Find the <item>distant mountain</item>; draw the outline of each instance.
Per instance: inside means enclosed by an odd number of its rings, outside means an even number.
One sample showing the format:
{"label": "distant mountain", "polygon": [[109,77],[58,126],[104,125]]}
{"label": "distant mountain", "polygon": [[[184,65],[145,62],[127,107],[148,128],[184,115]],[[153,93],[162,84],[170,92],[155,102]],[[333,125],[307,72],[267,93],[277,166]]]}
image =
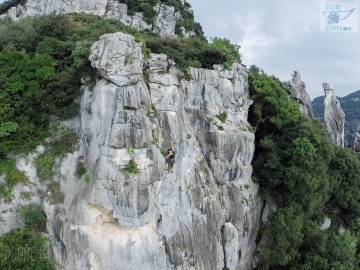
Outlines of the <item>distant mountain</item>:
{"label": "distant mountain", "polygon": [[[352,93],[344,97],[337,97],[340,102],[341,107],[345,114],[345,145],[352,145],[354,140],[354,132],[360,132],[360,90]],[[314,112],[314,116],[322,122],[323,122],[324,106],[324,100],[325,96],[321,96],[313,99],[312,104]]]}

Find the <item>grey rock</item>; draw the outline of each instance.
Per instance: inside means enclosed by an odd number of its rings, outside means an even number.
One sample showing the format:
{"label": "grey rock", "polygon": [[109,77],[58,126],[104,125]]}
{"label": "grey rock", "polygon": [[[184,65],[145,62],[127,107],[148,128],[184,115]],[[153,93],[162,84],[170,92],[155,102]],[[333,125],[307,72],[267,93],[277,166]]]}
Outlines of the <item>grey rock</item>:
{"label": "grey rock", "polygon": [[353,149],[355,152],[360,152],[360,134],[357,132],[355,132],[354,134],[355,140],[354,138]]}
{"label": "grey rock", "polygon": [[306,85],[301,79],[301,75],[299,71],[294,71],[294,73],[292,76],[291,87],[290,92],[291,90],[291,98],[295,100],[299,103],[302,113],[313,119],[314,115],[310,97],[306,91]]}
{"label": "grey rock", "polygon": [[340,103],[336,96],[332,87],[327,83],[323,83],[323,86],[325,94],[324,104],[325,106],[324,117],[324,121],[327,133],[330,139],[333,143],[338,145],[344,148],[344,131],[345,115],[340,105]]}
{"label": "grey rock", "polygon": [[320,230],[328,230],[326,229],[330,228],[331,224],[331,218],[325,216],[325,219],[323,224],[321,225]]}
{"label": "grey rock", "polygon": [[[91,13],[106,18],[110,18],[118,20],[127,25],[141,30],[148,29],[152,29],[152,25],[147,23],[143,19],[143,14],[138,12],[132,16],[127,13],[127,5],[114,0],[73,0],[69,1],[63,0],[27,0],[24,5],[17,5],[16,7],[12,7],[6,14],[1,14],[0,18],[10,17],[15,20],[31,16],[35,16],[48,15],[53,13],[64,14],[77,12],[78,13]],[[174,7],[167,6],[163,4],[159,4],[154,7],[157,13],[155,22],[153,26],[155,32],[160,34],[162,36],[174,36],[176,22],[180,17],[180,13],[174,11]],[[188,33],[189,37],[192,33]]]}
{"label": "grey rock", "polygon": [[234,226],[230,222],[226,222],[224,226],[224,243],[225,261],[226,267],[230,270],[236,269],[236,267],[238,263],[238,232]]}
{"label": "grey rock", "polygon": [[168,6],[160,3],[156,5],[155,9],[157,13],[156,19],[153,32],[160,34],[162,36],[174,36],[176,21],[181,17],[180,12],[175,12],[175,8],[171,6]]}

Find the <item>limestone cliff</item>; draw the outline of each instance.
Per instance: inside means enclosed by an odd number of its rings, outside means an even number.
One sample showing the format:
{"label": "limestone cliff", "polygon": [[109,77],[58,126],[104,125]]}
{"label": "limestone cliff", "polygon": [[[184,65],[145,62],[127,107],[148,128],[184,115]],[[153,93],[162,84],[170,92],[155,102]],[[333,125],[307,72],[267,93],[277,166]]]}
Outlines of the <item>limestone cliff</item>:
{"label": "limestone cliff", "polygon": [[360,134],[357,132],[355,132],[354,135],[355,138],[353,143],[352,148],[355,152],[360,152]]}
{"label": "limestone cliff", "polygon": [[35,16],[48,15],[53,13],[62,14],[77,12],[89,13],[101,16],[106,18],[110,18],[118,20],[127,25],[141,30],[153,28],[154,32],[158,33],[162,36],[174,36],[176,22],[181,16],[179,12],[175,12],[174,7],[161,4],[157,4],[154,9],[155,9],[157,13],[155,20],[154,25],[147,23],[143,20],[143,14],[139,11],[132,16],[127,13],[128,8],[126,4],[113,0],[73,0],[69,1],[61,0],[27,0],[24,5],[20,5],[13,7],[5,14],[0,16],[2,18],[8,16],[15,20],[31,16]]}
{"label": "limestone cliff", "polygon": [[340,146],[344,147],[344,129],[345,115],[336,96],[332,87],[327,83],[323,83],[323,86],[325,94],[324,105],[325,105],[324,116],[324,121],[327,133],[331,141],[336,144]]}
{"label": "limestone cliff", "polygon": [[291,98],[295,100],[299,103],[301,112],[311,118],[314,118],[314,115],[310,97],[306,91],[306,87],[305,83],[301,80],[301,75],[299,71],[294,71],[294,73],[292,77],[291,86],[291,90],[290,88],[291,94]]}
{"label": "limestone cliff", "polygon": [[[92,90],[84,86],[85,91],[81,101],[81,115],[80,128],[81,140],[79,152],[69,155],[61,161],[57,176],[65,196],[64,205],[44,205],[49,220],[48,229],[54,241],[52,246],[58,269],[225,269],[252,269],[255,240],[261,221],[262,202],[258,185],[251,181],[254,134],[248,131],[247,113],[249,105],[247,75],[244,67],[235,63],[230,71],[216,65],[216,70],[190,69],[192,81],[179,80],[176,75],[181,73],[174,67],[169,68],[166,56],[153,54],[151,59],[144,60],[140,44],[135,42],[133,36],[118,33],[104,35],[93,45],[90,60],[101,76]],[[175,143],[176,159],[173,173],[165,169],[165,162],[161,150],[169,147],[169,140]],[[78,156],[84,156],[85,165],[91,178],[89,183],[77,180],[74,175]],[[138,165],[140,174],[124,174],[121,170],[132,158]],[[221,112],[227,112],[226,121],[222,122],[216,116]],[[144,61],[150,69],[143,74]]]}
{"label": "limestone cliff", "polygon": [[[360,98],[360,89],[343,97],[337,97],[341,104],[341,108],[342,108],[345,114],[344,132],[345,132],[345,146],[353,145],[354,140],[356,140],[355,132],[360,132],[360,118],[359,120],[360,110],[359,104]],[[312,103],[315,113],[315,117],[321,121],[323,121],[324,103],[324,95],[316,98],[312,101]]]}

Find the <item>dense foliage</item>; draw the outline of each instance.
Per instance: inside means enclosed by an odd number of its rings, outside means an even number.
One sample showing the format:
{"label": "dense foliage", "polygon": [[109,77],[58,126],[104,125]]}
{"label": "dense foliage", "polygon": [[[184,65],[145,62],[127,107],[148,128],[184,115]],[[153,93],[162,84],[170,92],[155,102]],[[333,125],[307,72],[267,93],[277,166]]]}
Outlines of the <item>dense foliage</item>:
{"label": "dense foliage", "polygon": [[43,210],[41,206],[36,204],[29,204],[31,205],[23,206],[21,209],[21,214],[24,220],[25,226],[30,229],[37,231],[44,231],[46,226],[46,215]]}
{"label": "dense foliage", "polygon": [[[264,252],[265,261],[262,267],[268,269],[358,269],[357,250],[360,202],[360,161],[350,150],[341,148],[332,144],[329,140],[323,128],[318,121],[311,120],[301,114],[297,104],[288,97],[288,84],[280,82],[277,78],[267,75],[259,69],[253,66],[249,70],[250,93],[255,103],[250,107],[249,121],[256,129],[256,149],[253,162],[254,170],[253,179],[259,182],[263,196],[268,203],[276,204],[277,208],[269,217],[270,223],[264,226],[262,232],[269,239]],[[324,220],[325,214],[332,218],[332,225],[330,229],[323,231],[318,230]],[[350,229],[342,234],[337,231],[342,224]]]}
{"label": "dense foliage", "polygon": [[45,229],[46,221],[46,216],[41,206],[34,204],[21,207],[21,214],[24,220],[25,225],[22,229],[13,231],[9,233],[3,234],[0,238],[0,268],[6,270],[20,269],[29,270],[37,269],[38,270],[48,270],[55,269],[54,265],[46,256],[46,243],[49,240],[40,233]]}
{"label": "dense foliage", "polygon": [[48,270],[55,269],[54,265],[50,260],[46,258],[46,249],[45,245],[48,240],[42,236],[39,232],[32,230],[27,227],[20,230],[16,230],[6,234],[2,235],[0,239],[0,268],[3,270],[12,270],[16,269],[27,270]]}

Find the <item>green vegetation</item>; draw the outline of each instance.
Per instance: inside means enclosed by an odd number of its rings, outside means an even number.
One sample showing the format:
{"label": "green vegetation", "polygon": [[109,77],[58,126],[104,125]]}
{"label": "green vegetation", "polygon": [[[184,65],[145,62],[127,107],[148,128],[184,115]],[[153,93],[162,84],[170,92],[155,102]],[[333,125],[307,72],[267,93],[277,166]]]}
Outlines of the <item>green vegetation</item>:
{"label": "green vegetation", "polygon": [[[50,204],[56,204],[63,203],[65,198],[65,197],[64,193],[61,192],[61,187],[59,182],[51,181],[50,182],[47,186],[46,192],[46,197],[48,200]],[[50,196],[48,195],[47,194],[50,193]]]}
{"label": "green vegetation", "polygon": [[[0,21],[0,140],[0,154],[4,155],[10,152],[19,153],[31,151],[45,139],[50,121],[50,114],[62,119],[72,118],[78,111],[78,105],[74,100],[80,95],[81,77],[94,77],[94,72],[88,60],[91,45],[103,34],[121,31],[133,35],[136,40],[144,43],[144,53],[166,53],[184,73],[186,78],[190,78],[187,69],[191,66],[197,67],[212,68],[212,64],[223,64],[227,67],[235,61],[241,61],[238,51],[239,46],[231,44],[227,39],[214,38],[210,44],[200,34],[187,39],[181,38],[161,38],[150,30],[142,31],[128,27],[115,20],[108,20],[94,15],[84,14],[69,14],[67,15],[52,15],[13,21],[8,19]],[[182,6],[179,1],[162,1],[171,4],[181,11],[189,8],[188,4]],[[128,1],[133,3],[134,7],[138,5],[151,5],[157,2]]]}
{"label": "green vegetation", "polygon": [[55,269],[54,264],[46,258],[46,244],[49,240],[42,236],[41,232],[45,231],[46,221],[46,216],[41,206],[35,204],[31,204],[26,206],[22,206],[20,212],[25,224],[24,228],[20,230],[15,230],[9,233],[3,234],[0,238],[0,268],[6,270],[20,269],[29,270],[37,269],[40,270],[48,270]]}
{"label": "green vegetation", "polygon": [[144,17],[143,18],[144,21],[150,24],[154,24],[154,19],[157,14],[153,7],[158,3],[161,1],[157,0],[149,0],[145,1],[139,0],[124,0],[120,2],[122,2],[127,4],[128,8],[128,15],[134,15],[136,11],[137,12],[142,12]]}
{"label": "green vegetation", "polygon": [[121,172],[126,175],[131,174],[139,174],[140,170],[139,171],[138,165],[133,158],[129,161],[129,162],[125,167],[121,169]]}
{"label": "green vegetation", "polygon": [[225,112],[220,113],[214,117],[218,118],[223,124],[225,122],[228,116],[227,112],[225,111]]}
{"label": "green vegetation", "polygon": [[84,180],[85,180],[86,183],[89,183],[91,180],[89,175],[86,175]]}
{"label": "green vegetation", "polygon": [[156,145],[157,147],[158,145],[159,137],[157,135],[155,130],[152,130],[152,135],[153,139],[152,144]]}
{"label": "green vegetation", "polygon": [[135,149],[133,148],[126,148],[127,153],[130,155],[134,153],[135,151]]}
{"label": "green vegetation", "polygon": [[13,269],[31,270],[35,269],[40,270],[50,270],[55,269],[54,264],[46,258],[46,247],[45,245],[48,240],[47,238],[43,237],[41,233],[26,227],[20,230],[16,230],[5,234],[0,237],[0,268],[4,270],[15,270]]}
{"label": "green vegetation", "polygon": [[60,157],[67,153],[71,153],[75,151],[77,143],[78,143],[78,137],[76,133],[75,132],[64,125],[55,123],[52,123],[49,128],[49,137],[51,137],[51,141],[47,144],[44,144],[47,146],[47,150],[49,154],[55,157]]}
{"label": "green vegetation", "polygon": [[37,174],[42,181],[49,180],[53,177],[53,171],[54,159],[52,155],[48,154],[43,154],[38,157],[34,159],[34,164],[36,165],[37,173]]}
{"label": "green vegetation", "polygon": [[22,206],[21,211],[21,216],[23,217],[25,224],[28,228],[33,229],[37,231],[44,231],[46,226],[46,215],[43,210],[41,206],[36,204],[31,204],[26,206]]}
{"label": "green vegetation", "polygon": [[103,34],[121,31],[131,34],[140,33],[114,20],[106,20],[94,15],[78,14],[70,14],[68,15],[52,15],[13,21],[6,19],[0,21],[0,130],[0,154],[4,155],[10,152],[19,153],[31,151],[45,138],[50,121],[50,114],[62,119],[70,118],[78,113],[79,106],[74,100],[80,96],[81,77],[93,77],[94,72],[88,60],[91,45]]}
{"label": "green vegetation", "polygon": [[0,160],[0,175],[6,174],[4,183],[0,183],[0,196],[5,196],[6,198],[10,198],[12,193],[13,188],[18,184],[22,183],[27,184],[31,183],[27,176],[16,168],[16,161],[13,159],[9,159],[5,160]]}
{"label": "green vegetation", "polygon": [[183,71],[186,79],[190,79],[187,71],[189,67],[213,69],[212,68],[214,64],[224,64],[225,68],[230,68],[235,61],[241,63],[240,54],[233,53],[238,50],[240,46],[232,44],[226,39],[214,38],[210,44],[205,40],[197,36],[189,38],[168,37],[164,38],[152,35],[148,35],[146,38],[146,46],[150,49],[152,53],[164,53],[175,62],[177,67]]}
{"label": "green vegetation", "polygon": [[86,174],[86,169],[83,163],[79,163],[79,161],[76,166],[75,175],[78,179],[81,179],[84,174]]}
{"label": "green vegetation", "polygon": [[22,192],[21,195],[21,199],[26,200],[30,200],[33,195],[34,195],[33,192]]}
{"label": "green vegetation", "polygon": [[[55,159],[58,157],[62,157],[64,154],[69,153],[74,151],[78,140],[75,132],[63,125],[51,125],[49,129],[49,134],[51,141],[47,143],[44,143],[45,149],[44,153],[43,153],[33,160],[36,167],[38,177],[39,177],[42,182],[47,183],[47,191],[40,191],[40,196],[44,199],[48,199],[50,204],[55,204],[64,202],[64,195],[61,191],[60,183],[53,181]],[[81,178],[82,175],[86,173],[86,170],[82,164],[77,166],[75,174],[77,177]]]}
{"label": "green vegetation", "polygon": [[[262,194],[266,201],[276,203],[278,209],[269,216],[270,223],[263,227],[262,232],[269,238],[264,253],[265,260],[261,269],[359,269],[358,261],[359,247],[357,246],[359,234],[360,194],[358,187],[360,180],[360,161],[350,150],[341,148],[330,143],[323,127],[318,121],[311,120],[301,114],[296,102],[288,98],[288,85],[281,82],[273,76],[268,76],[259,69],[253,66],[249,70],[250,93],[254,102],[250,109],[249,120],[250,124],[256,128],[255,138],[256,148],[253,161],[254,173],[253,178],[260,184]],[[324,220],[324,213],[332,217],[333,222],[329,230],[322,231],[318,230]],[[342,222],[350,229],[346,233],[340,234],[338,230]]]}
{"label": "green vegetation", "polygon": [[180,0],[150,0],[146,1],[138,0],[125,0],[119,1],[120,2],[126,3],[128,7],[128,14],[133,15],[137,12],[142,12],[144,17],[143,18],[144,21],[150,24],[154,23],[157,13],[154,9],[155,5],[159,3],[174,7],[176,12],[180,12],[181,16],[176,25],[175,32],[177,35],[182,36],[183,34],[182,27],[188,32],[192,31],[198,36],[203,37],[204,33],[200,24],[194,21],[194,15],[191,10],[191,5],[185,1],[183,6]]}
{"label": "green vegetation", "polygon": [[255,133],[256,131],[256,127],[254,127],[250,125],[248,129],[251,133]]}
{"label": "green vegetation", "polygon": [[213,124],[219,129],[217,130],[223,131],[224,129],[224,127],[215,123]]}

